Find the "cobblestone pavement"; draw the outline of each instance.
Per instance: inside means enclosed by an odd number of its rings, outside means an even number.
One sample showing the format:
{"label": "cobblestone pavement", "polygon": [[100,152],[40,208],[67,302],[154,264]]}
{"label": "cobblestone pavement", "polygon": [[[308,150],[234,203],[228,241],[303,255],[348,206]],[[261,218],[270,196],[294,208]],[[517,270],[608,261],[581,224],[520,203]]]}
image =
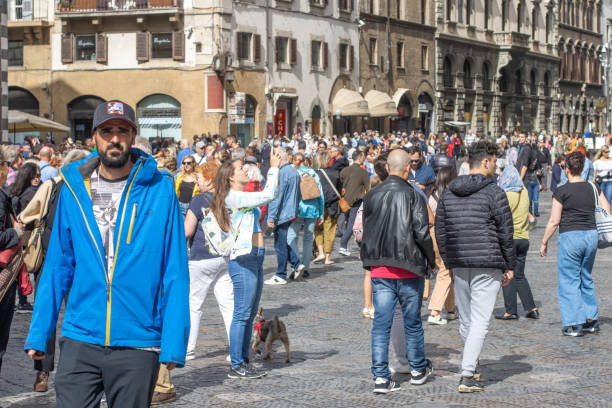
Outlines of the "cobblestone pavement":
{"label": "cobblestone pavement", "polygon": [[[435,367],[435,378],[422,386],[410,386],[407,376],[400,375],[402,390],[386,396],[377,396],[372,393],[373,383],[370,372],[370,337],[371,321],[361,318],[363,274],[356,256],[345,258],[335,256],[337,263],[331,267],[313,266],[309,280],[273,287],[265,286],[261,303],[269,319],[276,314],[287,324],[293,351],[293,362],[285,364],[283,347],[278,344],[270,362],[255,361],[269,370],[268,376],[260,380],[244,381],[227,379],[228,364],[224,361],[229,350],[221,317],[212,293],[207,300],[196,357],[186,368],[173,371],[178,398],[173,407],[349,407],[441,407],[445,406],[496,407],[612,407],[612,336],[607,335],[612,327],[612,280],[609,275],[612,249],[599,251],[593,276],[598,296],[603,334],[574,338],[562,337],[556,293],[556,238],[550,245],[549,258],[541,259],[538,254],[539,244],[548,216],[551,199],[548,192],[542,198],[542,216],[532,236],[526,272],[541,312],[540,320],[534,321],[524,318],[510,322],[492,320],[481,359],[482,374],[487,390],[478,394],[457,394],[461,346],[457,320],[443,326],[425,325],[426,350]],[[15,315],[9,346],[0,380],[0,407],[45,407],[54,405],[54,391],[36,395],[31,392],[34,375],[31,363],[21,351],[30,315]],[[272,274],[275,266],[274,252],[270,247],[265,263],[265,275]],[[500,291],[495,312],[502,312],[503,300]],[[425,306],[421,313],[426,319],[427,311]]]}

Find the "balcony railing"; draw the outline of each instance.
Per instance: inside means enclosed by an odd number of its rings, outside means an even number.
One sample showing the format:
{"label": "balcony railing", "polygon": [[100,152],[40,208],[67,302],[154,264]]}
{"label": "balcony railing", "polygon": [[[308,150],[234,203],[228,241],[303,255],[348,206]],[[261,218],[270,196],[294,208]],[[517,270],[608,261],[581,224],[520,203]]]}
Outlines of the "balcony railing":
{"label": "balcony railing", "polygon": [[530,36],[527,34],[515,32],[497,32],[494,36],[496,44],[501,46],[508,47],[516,47],[529,48],[529,40]]}
{"label": "balcony railing", "polygon": [[178,8],[182,7],[182,0],[58,0],[56,8],[59,12],[112,11],[119,11],[142,10],[150,9],[173,8]]}

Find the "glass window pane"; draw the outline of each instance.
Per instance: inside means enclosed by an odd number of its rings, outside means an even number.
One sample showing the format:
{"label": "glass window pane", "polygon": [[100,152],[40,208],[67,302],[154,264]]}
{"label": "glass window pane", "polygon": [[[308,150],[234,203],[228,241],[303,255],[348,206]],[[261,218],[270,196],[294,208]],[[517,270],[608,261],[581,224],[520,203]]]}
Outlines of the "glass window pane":
{"label": "glass window pane", "polygon": [[88,35],[84,36],[76,36],[76,61],[95,61],[96,57],[95,52],[95,35]]}
{"label": "glass window pane", "polygon": [[152,41],[152,58],[172,58],[172,33],[153,33],[151,37]]}

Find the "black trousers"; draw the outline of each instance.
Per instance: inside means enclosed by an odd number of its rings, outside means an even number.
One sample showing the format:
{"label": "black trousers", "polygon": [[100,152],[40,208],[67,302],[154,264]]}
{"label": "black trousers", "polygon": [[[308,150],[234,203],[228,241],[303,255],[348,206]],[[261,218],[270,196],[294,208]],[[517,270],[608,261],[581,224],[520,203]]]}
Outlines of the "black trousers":
{"label": "black trousers", "polygon": [[[45,357],[43,360],[34,360],[34,370],[39,371],[52,372],[54,369],[55,349],[56,341],[56,330],[54,330],[47,343]],[[42,272],[42,267],[35,275],[35,285],[34,289],[36,295],[38,286]]]}
{"label": "black trousers", "polygon": [[517,292],[525,311],[529,311],[536,308],[531,289],[528,281],[525,275],[525,267],[526,259],[529,247],[529,240],[523,239],[514,239],[514,245],[516,256],[516,265],[514,271],[514,277],[509,284],[503,287],[504,302],[506,314],[517,314]]}
{"label": "black trousers", "polygon": [[124,407],[137,408],[148,408],[150,405],[159,369],[158,354],[154,352],[121,347],[107,347],[89,344],[64,337],[59,339],[60,355],[57,372],[55,377],[56,399],[56,408],[87,408],[99,407],[103,393],[106,394],[107,403],[110,408],[120,408]]}
{"label": "black trousers", "polygon": [[17,285],[15,281],[6,292],[0,303],[0,372],[2,365],[2,358],[6,351],[9,339],[11,323],[13,318]]}

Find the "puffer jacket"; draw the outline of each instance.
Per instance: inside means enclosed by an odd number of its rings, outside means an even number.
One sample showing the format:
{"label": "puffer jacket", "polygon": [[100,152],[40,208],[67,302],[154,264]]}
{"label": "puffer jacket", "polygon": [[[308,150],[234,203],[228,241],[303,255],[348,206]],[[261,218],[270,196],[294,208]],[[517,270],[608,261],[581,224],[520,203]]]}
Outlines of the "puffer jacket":
{"label": "puffer jacket", "polygon": [[427,205],[425,199],[412,185],[400,177],[391,175],[382,183],[370,191],[365,197],[363,203],[363,237],[360,249],[360,254],[364,269],[369,269],[376,266],[389,266],[404,269],[420,276],[428,276],[435,264],[435,255],[432,241],[429,230]]}
{"label": "puffer jacket", "polygon": [[438,202],[435,220],[435,231],[438,248],[445,265],[450,269],[457,268],[490,268],[504,270],[513,270],[516,262],[513,244],[513,224],[511,211],[505,192],[492,180],[476,173],[457,177],[442,194]]}

